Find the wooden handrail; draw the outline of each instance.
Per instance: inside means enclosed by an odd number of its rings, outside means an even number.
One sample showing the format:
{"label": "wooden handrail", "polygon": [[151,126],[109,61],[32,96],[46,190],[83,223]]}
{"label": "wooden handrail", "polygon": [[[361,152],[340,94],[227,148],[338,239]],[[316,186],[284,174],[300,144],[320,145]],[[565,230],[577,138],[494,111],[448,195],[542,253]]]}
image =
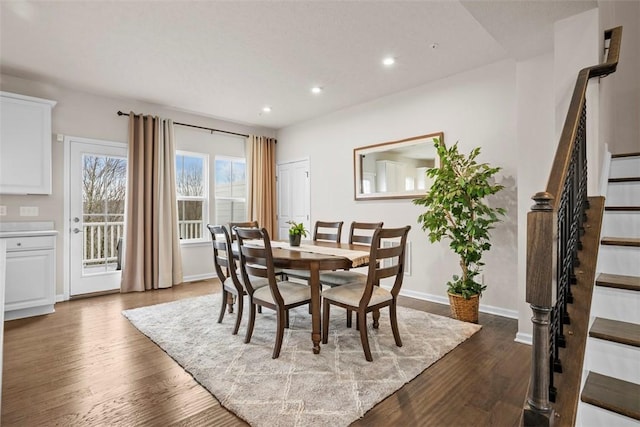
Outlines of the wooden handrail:
{"label": "wooden handrail", "polygon": [[[529,390],[521,422],[526,426],[552,426],[558,414],[551,403],[556,401],[556,394],[562,393],[554,383],[554,372],[563,373],[560,348],[566,346],[569,341],[564,333],[564,325],[570,324],[570,305],[574,302],[570,284],[577,282],[575,269],[580,263],[578,252],[582,247],[581,237],[585,234],[584,221],[589,203],[587,199],[586,113],[585,98],[589,79],[608,75],[616,70],[620,51],[622,26],[605,31],[605,43],[609,42],[606,61],[601,64],[583,69],[579,72],[558,146],[555,155],[546,190],[532,196],[536,203],[527,215],[527,249],[526,300],[530,305],[533,313],[532,356]],[[579,341],[576,350],[580,355],[575,354],[572,363],[571,375],[572,383],[579,384],[580,370],[572,369],[575,363],[582,365],[585,344]],[[574,404],[566,404],[564,421],[575,419],[576,398]],[[565,393],[578,394],[577,387],[567,387]],[[588,314],[580,312],[578,316],[581,320],[588,319]],[[588,304],[579,306],[589,310],[591,297]],[[561,394],[561,401],[568,401]],[[595,272],[595,257],[592,262]]]}
{"label": "wooden handrail", "polygon": [[[579,118],[584,105],[588,81],[594,77],[603,77],[616,71],[618,63],[622,33],[622,26],[605,31],[605,42],[609,41],[607,58],[604,63],[582,69],[578,75],[556,153],[547,185],[546,192],[554,196],[559,195],[564,185],[568,170],[572,151],[578,130]],[[560,198],[554,197],[553,210],[557,212]]]}

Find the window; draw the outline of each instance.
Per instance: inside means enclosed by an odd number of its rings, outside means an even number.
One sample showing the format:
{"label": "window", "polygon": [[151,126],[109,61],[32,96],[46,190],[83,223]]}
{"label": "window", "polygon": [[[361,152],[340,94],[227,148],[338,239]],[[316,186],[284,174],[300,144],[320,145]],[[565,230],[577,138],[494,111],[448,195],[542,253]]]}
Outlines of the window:
{"label": "window", "polygon": [[247,220],[246,207],[246,162],[244,158],[215,156],[215,215],[217,224],[226,224],[230,222],[239,222]]}
{"label": "window", "polygon": [[181,151],[176,151],[176,185],[178,209],[178,220],[179,236],[182,241],[197,240],[202,240],[205,223],[208,222],[208,156],[204,154]]}

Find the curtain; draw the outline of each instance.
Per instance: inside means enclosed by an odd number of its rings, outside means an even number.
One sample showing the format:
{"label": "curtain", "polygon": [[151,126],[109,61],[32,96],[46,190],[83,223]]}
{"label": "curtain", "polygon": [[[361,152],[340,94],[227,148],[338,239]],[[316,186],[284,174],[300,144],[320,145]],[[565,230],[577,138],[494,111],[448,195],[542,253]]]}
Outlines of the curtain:
{"label": "curtain", "polygon": [[173,124],[171,120],[150,116],[136,115],[131,111],[129,118],[128,173],[126,214],[125,246],[121,285],[121,292],[142,291],[170,287],[183,281],[182,263],[179,243],[175,177],[175,153]]}
{"label": "curtain", "polygon": [[249,135],[247,142],[248,179],[249,183],[248,200],[247,206],[248,214],[250,220],[257,220],[260,226],[266,228],[270,236],[277,236],[276,203],[276,165],[275,161],[276,139],[261,136]]}

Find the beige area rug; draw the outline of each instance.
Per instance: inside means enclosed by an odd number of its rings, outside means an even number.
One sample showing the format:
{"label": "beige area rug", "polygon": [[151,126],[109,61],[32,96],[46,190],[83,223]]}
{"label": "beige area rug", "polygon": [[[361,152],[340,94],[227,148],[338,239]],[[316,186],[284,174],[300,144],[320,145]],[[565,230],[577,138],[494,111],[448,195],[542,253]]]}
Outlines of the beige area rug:
{"label": "beige area rug", "polygon": [[217,398],[221,404],[253,426],[345,426],[361,417],[376,404],[414,378],[428,367],[479,330],[480,326],[402,307],[398,308],[399,328],[404,347],[395,346],[388,317],[388,309],[382,309],[379,330],[372,329],[369,317],[369,338],[374,361],[366,362],[356,328],[345,328],[345,310],[332,307],[329,344],[322,346],[321,354],[313,355],[310,335],[311,323],[307,305],[290,312],[290,329],[286,330],[282,350],[279,359],[271,359],[275,336],[275,317],[273,311],[266,309],[257,318],[251,343],[243,344],[246,329],[245,314],[239,335],[231,335],[236,314],[226,314],[223,323],[217,324],[221,294],[215,294],[124,311],[124,315],[143,333],[149,337]]}

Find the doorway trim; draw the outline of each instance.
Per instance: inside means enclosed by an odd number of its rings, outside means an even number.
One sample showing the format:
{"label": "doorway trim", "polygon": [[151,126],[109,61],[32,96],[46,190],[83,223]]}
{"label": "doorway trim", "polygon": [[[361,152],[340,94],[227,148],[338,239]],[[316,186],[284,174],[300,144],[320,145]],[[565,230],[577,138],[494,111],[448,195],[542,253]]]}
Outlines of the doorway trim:
{"label": "doorway trim", "polygon": [[71,136],[64,136],[64,156],[63,187],[63,257],[63,294],[61,299],[59,294],[55,297],[57,302],[70,300],[70,287],[71,273],[70,269],[71,261],[71,256],[70,252],[71,248],[70,243],[71,224],[70,195],[71,179],[70,175],[71,161],[71,144],[73,141],[83,143],[115,147],[127,149],[128,144],[121,142],[95,139]]}

